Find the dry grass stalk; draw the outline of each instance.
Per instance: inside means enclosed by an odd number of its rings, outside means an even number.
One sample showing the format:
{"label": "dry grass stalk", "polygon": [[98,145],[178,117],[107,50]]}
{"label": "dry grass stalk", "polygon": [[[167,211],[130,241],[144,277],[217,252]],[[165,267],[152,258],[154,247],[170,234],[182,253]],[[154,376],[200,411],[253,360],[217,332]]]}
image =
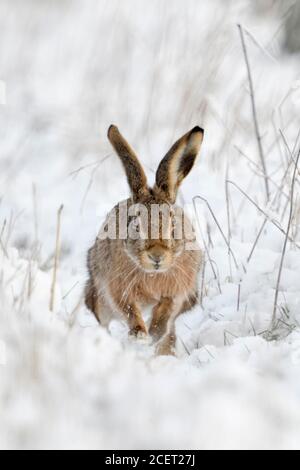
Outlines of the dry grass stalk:
{"label": "dry grass stalk", "polygon": [[217,283],[219,292],[220,294],[222,293],[220,281],[215,268],[214,263],[210,255],[209,249],[204,236],[203,236],[200,223],[195,200],[194,198],[193,201],[194,211],[196,216],[199,233],[201,234],[201,236],[204,246],[207,258],[209,262],[214,278]]}
{"label": "dry grass stalk", "polygon": [[229,165],[227,161],[226,173],[225,188],[226,203],[227,223],[227,238],[229,247],[228,250],[229,267],[230,273],[230,281],[232,281],[233,275],[232,270],[232,266],[230,253],[231,247],[231,240],[232,236],[231,223],[230,202],[230,197],[228,185],[226,182],[229,178]]}
{"label": "dry grass stalk", "polygon": [[7,223],[5,219],[1,230],[0,237],[0,246],[3,252],[5,257],[8,258],[8,254],[5,246],[2,240],[3,239],[3,235],[6,227],[6,223]]}
{"label": "dry grass stalk", "polygon": [[218,221],[216,216],[210,205],[206,199],[200,196],[196,196],[195,198],[194,196],[194,201],[198,199],[204,202],[208,208],[212,216],[214,221],[216,224],[225,243],[228,248],[229,252],[231,255],[235,265],[236,269],[238,270],[239,268],[235,255],[232,249],[231,250],[230,242],[228,241],[220,224]]}
{"label": "dry grass stalk", "polygon": [[56,241],[55,254],[54,263],[53,276],[51,288],[50,305],[50,311],[53,312],[54,310],[55,297],[56,287],[57,274],[59,263],[61,248],[60,240],[61,222],[61,217],[64,206],[62,204],[58,211],[57,216],[57,222]]}
{"label": "dry grass stalk", "polygon": [[[227,182],[232,185],[240,192],[244,195],[246,199],[254,205],[258,210],[260,212],[284,235],[286,236],[286,232],[277,221],[273,219],[247,194],[235,183],[231,181]],[[288,236],[288,240],[294,244],[299,250],[300,246],[292,237]]]}
{"label": "dry grass stalk", "polygon": [[294,210],[294,205],[295,185],[300,155],[300,151],[299,150],[295,164],[291,188],[290,207],[288,223],[284,244],[282,252],[280,264],[277,281],[275,295],[274,305],[272,319],[271,329],[274,330],[276,321],[276,317],[278,305],[278,300],[280,283],[282,274],[283,267],[287,246],[289,239],[289,235],[291,228]]}
{"label": "dry grass stalk", "polygon": [[250,65],[244,33],[242,26],[238,25],[239,30],[241,39],[244,56],[248,74],[248,78],[250,90],[253,118],[258,147],[260,159],[264,177],[266,196],[266,202],[268,203],[270,199],[270,193],[269,184],[266,165],[264,152],[263,148],[261,135],[259,127],[256,107],[254,87],[251,69]]}
{"label": "dry grass stalk", "polygon": [[38,219],[37,200],[37,191],[36,186],[34,183],[32,186],[33,208],[34,218],[34,246],[36,247],[38,244],[38,237],[39,239],[38,232]]}
{"label": "dry grass stalk", "polygon": [[201,286],[200,301],[200,305],[203,309],[203,301],[205,293],[205,277],[206,265],[206,261],[204,258],[203,264],[201,280]]}

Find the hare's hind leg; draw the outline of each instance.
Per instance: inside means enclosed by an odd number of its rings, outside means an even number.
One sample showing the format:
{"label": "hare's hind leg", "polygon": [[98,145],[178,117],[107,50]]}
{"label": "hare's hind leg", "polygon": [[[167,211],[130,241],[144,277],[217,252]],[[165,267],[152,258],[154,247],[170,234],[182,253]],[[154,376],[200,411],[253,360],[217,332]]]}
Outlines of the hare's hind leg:
{"label": "hare's hind leg", "polygon": [[199,295],[197,291],[195,290],[196,291],[191,294],[190,294],[187,300],[185,300],[179,314],[180,315],[189,311],[193,309],[197,304],[199,300]]}
{"label": "hare's hind leg", "polygon": [[85,301],[86,307],[96,315],[95,309],[96,297],[96,291],[91,280],[89,280],[85,288]]}
{"label": "hare's hind leg", "polygon": [[85,302],[87,307],[95,316],[101,326],[107,327],[109,323],[111,318],[108,314],[108,310],[105,304],[104,299],[97,291],[97,290],[92,281],[93,280],[89,280],[86,287],[85,292]]}

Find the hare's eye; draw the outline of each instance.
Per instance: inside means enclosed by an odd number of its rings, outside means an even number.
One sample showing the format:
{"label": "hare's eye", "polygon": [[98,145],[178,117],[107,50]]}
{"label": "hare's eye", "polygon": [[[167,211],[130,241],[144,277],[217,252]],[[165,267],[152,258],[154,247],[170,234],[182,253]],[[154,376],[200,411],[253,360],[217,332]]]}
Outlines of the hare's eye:
{"label": "hare's eye", "polygon": [[140,223],[138,218],[134,218],[132,222],[132,224],[136,232],[139,232],[140,230]]}
{"label": "hare's eye", "polygon": [[174,216],[173,218],[172,216],[171,223],[173,232],[175,232],[175,231],[178,227],[178,219]]}

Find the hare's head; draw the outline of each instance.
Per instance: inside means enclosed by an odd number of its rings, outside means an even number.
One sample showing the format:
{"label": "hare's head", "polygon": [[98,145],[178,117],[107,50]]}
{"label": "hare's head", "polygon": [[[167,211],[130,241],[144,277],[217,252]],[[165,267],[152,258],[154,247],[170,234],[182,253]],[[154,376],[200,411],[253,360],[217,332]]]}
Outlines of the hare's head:
{"label": "hare's head", "polygon": [[162,160],[156,174],[156,183],[153,189],[148,186],[145,173],[135,153],[120,133],[117,127],[111,126],[108,132],[108,137],[115,150],[122,162],[126,173],[132,196],[128,205],[127,222],[128,236],[124,242],[124,247],[127,254],[142,270],[152,273],[159,273],[168,271],[174,263],[177,257],[181,255],[185,247],[184,225],[185,221],[183,210],[175,205],[179,186],[192,169],[203,140],[204,132],[200,127],[195,127],[176,142]]}

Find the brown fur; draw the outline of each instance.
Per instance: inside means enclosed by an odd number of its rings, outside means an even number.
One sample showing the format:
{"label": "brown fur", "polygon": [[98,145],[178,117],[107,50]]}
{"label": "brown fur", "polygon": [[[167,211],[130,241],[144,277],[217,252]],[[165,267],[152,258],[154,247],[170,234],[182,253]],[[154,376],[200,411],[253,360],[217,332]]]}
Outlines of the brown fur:
{"label": "brown fur", "polygon": [[108,131],[108,137],[117,154],[118,154],[123,164],[127,177],[128,182],[133,194],[134,199],[138,199],[138,197],[146,192],[147,188],[147,179],[143,169],[138,159],[133,150],[128,143],[120,133],[116,126],[112,125]]}
{"label": "brown fur", "polygon": [[[147,335],[147,328],[141,314],[143,306],[153,305],[153,313],[149,333],[157,343],[157,354],[171,354],[176,342],[175,319],[182,313],[193,307],[197,301],[198,290],[197,279],[201,264],[201,253],[199,249],[187,252],[184,248],[185,240],[165,239],[160,226],[159,228],[159,239],[155,240],[148,239],[144,240],[97,239],[88,256],[89,279],[85,291],[87,307],[94,313],[101,324],[107,325],[112,318],[120,315],[128,323],[130,334],[136,336]],[[124,165],[133,197],[125,202],[129,209],[136,200],[150,209],[153,204],[169,204],[173,211],[183,211],[172,203],[180,183],[192,167],[203,138],[203,131],[199,128],[195,128],[176,143],[168,153],[158,170],[157,183],[154,189],[148,189],[145,175],[137,157],[114,125],[109,131],[109,137]],[[162,272],[151,271],[152,256],[160,259]],[[176,168],[177,180],[175,177],[174,168]]]}
{"label": "brown fur", "polygon": [[182,137],[173,145],[160,164],[156,176],[156,186],[161,189],[172,203],[175,203],[179,186],[183,180],[190,172],[194,164],[201,144],[202,144],[204,132],[201,128],[196,127]]}

